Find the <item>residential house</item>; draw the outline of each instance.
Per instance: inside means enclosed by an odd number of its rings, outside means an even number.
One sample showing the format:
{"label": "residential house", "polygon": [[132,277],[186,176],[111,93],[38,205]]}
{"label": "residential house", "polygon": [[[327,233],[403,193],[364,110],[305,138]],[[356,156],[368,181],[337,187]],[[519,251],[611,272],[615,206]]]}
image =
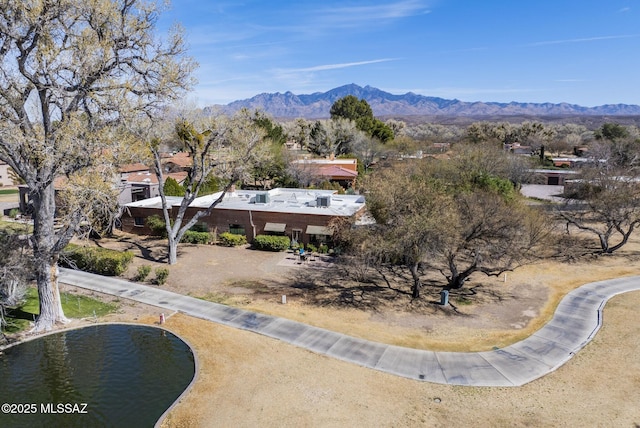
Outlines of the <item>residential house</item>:
{"label": "residential house", "polygon": [[[119,189],[118,201],[119,205],[123,206],[128,203],[159,196],[159,189],[158,180],[156,174],[150,171],[149,167],[140,163],[123,165],[119,169],[119,180],[113,184]],[[19,189],[19,198],[20,210],[24,215],[31,212],[27,185],[22,185],[18,187]],[[171,177],[181,184],[187,178],[187,172],[180,171],[178,172],[164,174],[164,179]],[[66,179],[63,175],[54,179],[54,186],[57,191],[65,186]]]}
{"label": "residential house", "polygon": [[[159,196],[159,187],[157,177],[155,173],[147,172],[138,172],[127,176],[120,181],[120,194],[118,200],[121,206],[128,203]],[[187,178],[187,172],[177,172],[173,173],[164,174],[165,181],[169,177],[173,178],[180,184]]]}
{"label": "residential house", "polygon": [[519,143],[518,142],[514,143],[505,143],[503,146],[504,150],[505,150],[517,155],[531,155],[533,154],[533,150],[531,146],[523,146]]}
{"label": "residential house", "polygon": [[303,159],[294,161],[293,162],[294,165],[304,174],[311,178],[310,181],[316,184],[323,181],[335,182],[339,184],[344,188],[354,187],[358,176],[357,167],[357,159]]}
{"label": "residential house", "polygon": [[188,152],[179,152],[172,154],[163,154],[161,160],[163,166],[163,170],[165,173],[184,172],[189,171],[193,165],[193,159]]}
{"label": "residential house", "polygon": [[532,171],[538,175],[544,177],[544,184],[549,185],[558,185],[562,186],[565,184],[565,180],[567,180],[579,173],[577,171],[562,169],[536,169]]}
{"label": "residential house", "polygon": [[[330,239],[332,232],[329,226],[334,218],[360,218],[365,212],[365,198],[360,195],[338,195],[334,190],[320,190],[276,188],[268,191],[244,190],[230,191],[208,216],[201,218],[199,226],[216,233],[229,232],[246,236],[248,242],[252,242],[255,236],[262,234],[276,234],[285,235],[300,243],[321,243]],[[121,220],[123,230],[130,233],[147,234],[151,232],[146,223],[146,218],[153,215],[162,215],[161,199],[157,197],[126,204],[124,213]],[[207,209],[222,193],[218,193],[196,198],[186,212],[185,219],[189,219],[198,211]],[[183,198],[178,198],[168,198],[174,217]]]}
{"label": "residential house", "polygon": [[[140,163],[122,165],[119,170],[120,174],[120,181],[118,186],[120,190],[118,201],[120,205],[124,205],[128,203],[159,196],[159,188],[157,176],[148,166]],[[187,178],[187,171],[177,170],[179,171],[164,173],[164,180],[170,177],[181,183]]]}

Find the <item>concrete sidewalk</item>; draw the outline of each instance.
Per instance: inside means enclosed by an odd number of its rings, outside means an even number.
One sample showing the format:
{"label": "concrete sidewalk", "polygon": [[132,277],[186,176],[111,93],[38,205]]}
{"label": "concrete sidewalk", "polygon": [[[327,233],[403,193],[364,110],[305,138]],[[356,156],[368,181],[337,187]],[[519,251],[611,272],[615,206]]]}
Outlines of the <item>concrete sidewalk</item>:
{"label": "concrete sidewalk", "polygon": [[106,277],[67,269],[61,269],[60,282],[156,306],[171,311],[178,311],[188,315],[275,338],[305,349],[370,368],[412,379],[451,385],[486,386],[520,386],[552,372],[566,362],[591,340],[602,324],[602,309],[609,298],[624,292],[640,290],[640,276],[591,283],[576,289],[563,298],[550,322],[527,339],[504,348],[491,351],[471,353],[437,352],[407,348],[368,341],[289,320],[230,307],[171,292],[110,277]]}

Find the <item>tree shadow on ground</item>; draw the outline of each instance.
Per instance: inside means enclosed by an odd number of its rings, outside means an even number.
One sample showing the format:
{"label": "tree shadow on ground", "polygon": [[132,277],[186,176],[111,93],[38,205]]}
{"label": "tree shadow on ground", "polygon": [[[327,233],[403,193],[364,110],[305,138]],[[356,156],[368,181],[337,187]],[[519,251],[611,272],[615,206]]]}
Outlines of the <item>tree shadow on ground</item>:
{"label": "tree shadow on ground", "polygon": [[[168,260],[168,244],[166,240],[156,237],[135,237],[125,236],[117,238],[117,242],[124,244],[125,248],[122,250],[139,250],[139,256],[136,251],[136,257],[152,262],[161,263],[166,263]],[[178,259],[183,253],[181,247],[189,244],[180,244],[177,249],[177,253]],[[103,248],[107,248],[98,240],[93,240],[96,246]]]}
{"label": "tree shadow on ground", "polygon": [[441,292],[447,283],[434,272],[422,272],[421,285],[421,297],[412,299],[411,287],[413,280],[409,272],[397,266],[355,267],[337,260],[335,265],[330,269],[308,269],[297,273],[291,279],[289,287],[301,291],[305,303],[316,306],[346,309],[351,308],[377,312],[393,311],[427,315],[441,313],[447,316],[467,316],[464,307],[481,304],[498,304],[504,300],[512,297],[509,291],[486,286],[480,282],[474,282],[463,288],[449,291],[449,305],[441,305]]}
{"label": "tree shadow on ground", "polygon": [[329,269],[307,269],[299,273],[294,277],[290,287],[302,291],[305,303],[316,306],[325,307],[352,308],[372,310],[377,310],[384,306],[385,302],[397,299],[402,296],[406,299],[410,299],[410,293],[392,286],[387,286],[385,282],[371,278],[362,278],[358,281],[354,281],[342,266],[335,265]]}
{"label": "tree shadow on ground", "polygon": [[[161,246],[157,238],[132,239],[128,237],[126,237],[118,240],[129,245],[129,250],[136,248],[140,251],[141,258],[153,262],[166,262],[168,258],[167,250],[166,248],[167,244],[165,241],[161,252],[157,247]],[[179,247],[177,252],[180,253]]]}
{"label": "tree shadow on ground", "polygon": [[25,311],[20,308],[6,308],[5,316],[8,318],[27,320],[32,322],[35,321],[37,314]]}

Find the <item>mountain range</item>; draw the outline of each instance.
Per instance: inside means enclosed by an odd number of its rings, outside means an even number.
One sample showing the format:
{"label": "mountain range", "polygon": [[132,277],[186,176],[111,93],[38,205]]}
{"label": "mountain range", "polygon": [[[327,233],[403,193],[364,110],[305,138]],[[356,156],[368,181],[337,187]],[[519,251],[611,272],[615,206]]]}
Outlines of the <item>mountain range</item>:
{"label": "mountain range", "polygon": [[210,106],[204,109],[213,113],[231,114],[243,108],[258,109],[276,118],[327,118],[332,104],[338,99],[348,95],[352,95],[367,101],[371,107],[375,116],[453,116],[472,117],[495,116],[640,116],[640,105],[610,104],[593,107],[587,107],[565,103],[528,103],[512,102],[508,103],[488,102],[467,102],[420,95],[410,92],[400,95],[392,94],[370,86],[361,87],[355,84],[349,84],[326,91],[303,95],[296,95],[291,92],[279,93],[263,93],[248,99],[235,101],[225,105],[216,105]]}

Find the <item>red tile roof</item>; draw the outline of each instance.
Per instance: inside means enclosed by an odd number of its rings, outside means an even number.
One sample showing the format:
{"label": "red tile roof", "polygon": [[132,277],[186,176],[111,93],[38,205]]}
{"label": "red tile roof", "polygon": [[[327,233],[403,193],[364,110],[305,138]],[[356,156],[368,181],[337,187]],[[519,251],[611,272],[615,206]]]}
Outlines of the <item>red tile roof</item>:
{"label": "red tile roof", "polygon": [[329,166],[323,166],[317,169],[317,174],[322,176],[327,177],[334,179],[355,179],[359,173],[339,166],[333,165]]}
{"label": "red tile roof", "polygon": [[193,160],[187,152],[179,152],[169,157],[163,158],[163,163],[172,163],[178,166],[183,167],[191,167],[193,164]]}
{"label": "red tile roof", "polygon": [[119,171],[121,173],[141,172],[150,170],[148,166],[141,163],[135,163],[133,164],[127,164],[120,166]]}

